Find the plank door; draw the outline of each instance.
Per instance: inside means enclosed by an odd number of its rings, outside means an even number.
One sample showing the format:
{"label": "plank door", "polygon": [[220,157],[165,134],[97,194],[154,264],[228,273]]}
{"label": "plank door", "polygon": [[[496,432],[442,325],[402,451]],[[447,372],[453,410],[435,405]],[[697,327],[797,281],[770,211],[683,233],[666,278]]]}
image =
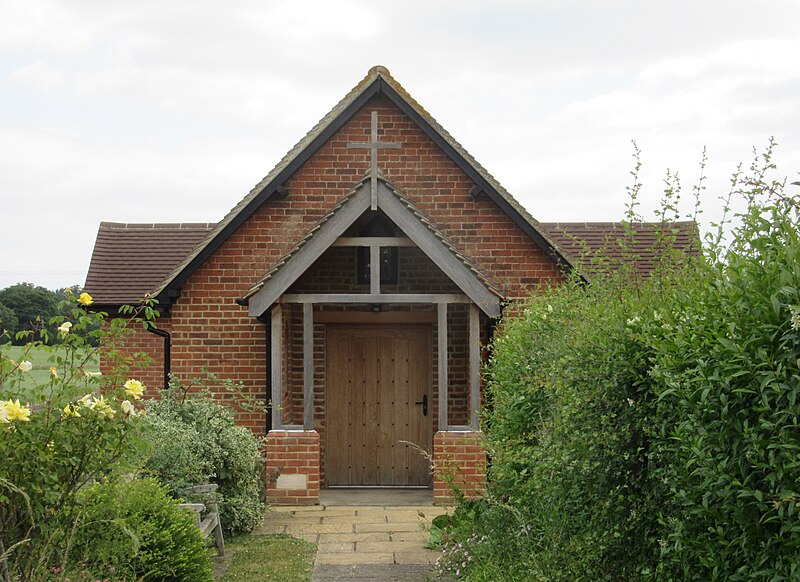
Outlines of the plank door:
{"label": "plank door", "polygon": [[[365,326],[351,327],[329,326],[327,331],[326,390],[326,481],[328,485],[371,486],[429,486],[431,482],[428,460],[410,442],[430,454],[432,450],[432,378],[431,327],[413,327]],[[428,403],[426,416],[421,403],[426,396]]]}

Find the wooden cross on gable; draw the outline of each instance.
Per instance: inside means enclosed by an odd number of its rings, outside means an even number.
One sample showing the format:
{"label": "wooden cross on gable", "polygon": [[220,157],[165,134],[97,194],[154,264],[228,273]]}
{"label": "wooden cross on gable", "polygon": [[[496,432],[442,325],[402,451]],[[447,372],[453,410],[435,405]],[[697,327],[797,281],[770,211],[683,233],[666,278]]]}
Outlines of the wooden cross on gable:
{"label": "wooden cross on gable", "polygon": [[377,176],[378,172],[377,155],[379,149],[399,149],[402,145],[398,143],[386,143],[378,142],[378,126],[377,111],[371,111],[371,133],[369,142],[351,143],[346,144],[348,149],[370,149],[371,201],[371,210],[377,210]]}

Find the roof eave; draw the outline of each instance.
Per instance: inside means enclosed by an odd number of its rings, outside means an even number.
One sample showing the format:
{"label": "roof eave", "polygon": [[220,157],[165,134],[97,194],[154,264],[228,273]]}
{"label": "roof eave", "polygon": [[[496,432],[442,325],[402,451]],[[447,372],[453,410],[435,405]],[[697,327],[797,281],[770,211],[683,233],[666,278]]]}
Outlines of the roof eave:
{"label": "roof eave", "polygon": [[164,281],[155,291],[157,299],[162,303],[171,301],[166,295],[168,291],[178,289],[199,266],[209,257],[266,201],[308,160],[370,99],[380,92],[380,77],[378,74],[375,79],[354,96],[339,115],[335,117],[327,124],[322,126],[307,146],[270,180],[256,186],[252,200],[229,222],[213,236],[198,254],[193,257],[191,261]]}

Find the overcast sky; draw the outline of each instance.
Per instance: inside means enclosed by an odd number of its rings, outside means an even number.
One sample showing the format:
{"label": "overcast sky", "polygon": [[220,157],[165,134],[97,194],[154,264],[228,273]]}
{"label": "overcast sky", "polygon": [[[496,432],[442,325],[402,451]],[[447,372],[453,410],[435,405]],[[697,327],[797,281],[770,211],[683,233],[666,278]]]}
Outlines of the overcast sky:
{"label": "overcast sky", "polygon": [[0,288],[23,280],[53,288],[83,283],[99,222],[216,222],[250,190],[306,132],[376,64],[381,64],[540,221],[619,220],[624,210],[635,139],[642,151],[645,210],[655,207],[666,167],[679,171],[687,191],[696,180],[701,152],[706,145],[709,158],[705,221],[713,219],[732,170],[775,135],[779,173],[796,178],[800,165],[800,6],[796,0],[551,1],[264,1],[210,2],[179,0],[122,2],[78,0],[3,0],[0,4]]}

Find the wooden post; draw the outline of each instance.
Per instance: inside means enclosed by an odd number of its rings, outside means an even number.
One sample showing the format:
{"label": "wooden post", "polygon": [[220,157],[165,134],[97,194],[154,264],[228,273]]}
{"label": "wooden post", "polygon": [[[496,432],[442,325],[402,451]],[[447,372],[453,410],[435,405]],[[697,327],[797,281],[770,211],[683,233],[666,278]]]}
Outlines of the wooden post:
{"label": "wooden post", "polygon": [[271,320],[271,342],[272,346],[271,363],[271,385],[272,407],[272,430],[280,430],[283,428],[282,409],[282,309],[281,304],[275,304],[272,309]]}
{"label": "wooden post", "polygon": [[480,426],[479,414],[480,410],[480,372],[481,368],[480,353],[480,321],[479,309],[475,304],[471,304],[469,308],[469,359],[470,419],[469,423],[473,430],[479,430]]}
{"label": "wooden post", "polygon": [[303,422],[304,430],[313,430],[314,418],[314,338],[313,307],[313,303],[305,303],[303,306],[303,359],[304,381],[303,404],[304,408],[303,415]]}
{"label": "wooden post", "polygon": [[437,328],[438,352],[438,431],[446,431],[448,426],[448,406],[447,402],[448,392],[448,348],[447,303],[442,302],[437,305]]}
{"label": "wooden post", "polygon": [[380,265],[380,247],[376,245],[372,245],[369,247],[370,253],[370,294],[380,294],[380,278],[381,274]]}

